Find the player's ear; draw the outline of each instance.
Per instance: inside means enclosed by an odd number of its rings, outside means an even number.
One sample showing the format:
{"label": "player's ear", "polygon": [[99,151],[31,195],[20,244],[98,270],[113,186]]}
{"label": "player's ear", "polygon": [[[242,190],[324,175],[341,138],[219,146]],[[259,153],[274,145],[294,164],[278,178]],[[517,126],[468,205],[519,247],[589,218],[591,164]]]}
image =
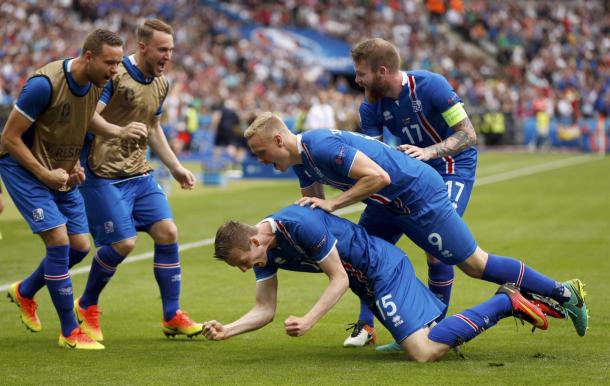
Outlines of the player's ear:
{"label": "player's ear", "polygon": [[276,135],[275,133],[273,140],[276,145],[281,147],[283,144],[283,138],[281,134],[277,133]]}
{"label": "player's ear", "polygon": [[249,240],[250,244],[256,247],[260,246],[260,242],[256,236],[251,236]]}

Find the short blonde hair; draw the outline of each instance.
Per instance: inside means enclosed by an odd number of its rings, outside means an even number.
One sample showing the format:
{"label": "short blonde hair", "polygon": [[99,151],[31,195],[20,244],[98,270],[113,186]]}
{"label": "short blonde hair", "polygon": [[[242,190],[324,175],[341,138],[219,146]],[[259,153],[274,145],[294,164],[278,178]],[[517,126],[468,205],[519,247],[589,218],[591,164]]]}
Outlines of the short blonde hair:
{"label": "short blonde hair", "polygon": [[249,126],[244,133],[244,138],[249,139],[256,134],[263,139],[267,140],[272,138],[275,133],[280,132],[289,132],[289,130],[283,121],[275,114],[271,112],[266,112],[259,115]]}
{"label": "short blonde hair", "polygon": [[396,47],[392,43],[380,38],[372,38],[360,42],[353,47],[351,54],[354,63],[356,64],[362,61],[366,62],[368,64],[372,71],[376,71],[382,66],[387,67],[390,72],[397,72],[400,68],[400,56]]}

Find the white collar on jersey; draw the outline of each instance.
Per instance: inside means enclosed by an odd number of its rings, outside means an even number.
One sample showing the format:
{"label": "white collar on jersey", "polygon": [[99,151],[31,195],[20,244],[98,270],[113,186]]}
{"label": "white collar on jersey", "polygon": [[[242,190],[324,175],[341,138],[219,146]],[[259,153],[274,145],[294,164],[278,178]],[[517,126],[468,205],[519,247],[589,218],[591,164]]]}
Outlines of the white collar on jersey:
{"label": "white collar on jersey", "polygon": [[404,86],[408,81],[408,77],[407,72],[403,71],[401,71],[402,75],[402,84],[400,85]]}
{"label": "white collar on jersey", "polygon": [[272,229],[272,232],[275,233],[277,229],[277,224],[275,220],[273,218],[269,217],[270,218],[266,218],[259,222],[259,224],[263,223],[264,222],[268,222]]}
{"label": "white collar on jersey", "polygon": [[66,72],[71,73],[71,66],[73,62],[76,59],[72,59],[68,60],[68,61],[66,65]]}
{"label": "white collar on jersey", "polygon": [[137,63],[135,59],[135,54],[131,54],[133,55],[128,56],[128,58],[131,64],[137,67]]}
{"label": "white collar on jersey", "polygon": [[297,137],[297,149],[299,154],[301,154],[303,151],[303,147],[301,142],[302,140],[302,134],[298,134]]}

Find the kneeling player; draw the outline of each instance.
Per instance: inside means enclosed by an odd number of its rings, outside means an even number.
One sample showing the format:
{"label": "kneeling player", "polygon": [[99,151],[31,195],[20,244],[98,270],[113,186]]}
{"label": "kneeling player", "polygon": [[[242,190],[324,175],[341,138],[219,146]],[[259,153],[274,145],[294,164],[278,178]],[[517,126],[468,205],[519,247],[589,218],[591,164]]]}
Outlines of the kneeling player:
{"label": "kneeling player", "polygon": [[256,305],[238,320],[226,325],[214,320],[204,323],[204,335],[210,340],[221,340],[260,328],[272,321],[275,314],[277,295],[277,269],[307,272],[324,272],[330,279],[329,284],[311,310],[303,317],[289,316],[284,323],[288,336],[301,336],[314,326],[337,302],[349,287],[366,303],[400,344],[409,359],[421,362],[433,361],[442,357],[449,349],[469,340],[496,324],[500,319],[514,315],[541,329],[547,329],[548,321],[540,309],[522,296],[517,288],[509,284],[502,285],[496,295],[484,303],[447,318],[435,325],[435,320],[446,308],[415,276],[411,263],[401,250],[384,240],[371,236],[360,226],[321,210],[292,205],[275,213],[254,226],[231,221],[222,225],[216,233],[215,256],[245,272],[253,267],[256,277]]}

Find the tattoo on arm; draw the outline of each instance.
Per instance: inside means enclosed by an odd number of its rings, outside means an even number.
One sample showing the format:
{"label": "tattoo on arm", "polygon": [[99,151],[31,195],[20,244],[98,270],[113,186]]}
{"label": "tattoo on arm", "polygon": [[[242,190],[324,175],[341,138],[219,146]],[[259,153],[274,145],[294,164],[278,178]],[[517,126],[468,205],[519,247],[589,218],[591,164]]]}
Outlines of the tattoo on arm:
{"label": "tattoo on arm", "polygon": [[449,155],[453,155],[458,153],[471,146],[475,145],[477,141],[475,132],[471,122],[468,118],[466,118],[451,128],[456,132],[440,143],[430,146],[429,148],[433,153],[435,158],[440,158]]}

